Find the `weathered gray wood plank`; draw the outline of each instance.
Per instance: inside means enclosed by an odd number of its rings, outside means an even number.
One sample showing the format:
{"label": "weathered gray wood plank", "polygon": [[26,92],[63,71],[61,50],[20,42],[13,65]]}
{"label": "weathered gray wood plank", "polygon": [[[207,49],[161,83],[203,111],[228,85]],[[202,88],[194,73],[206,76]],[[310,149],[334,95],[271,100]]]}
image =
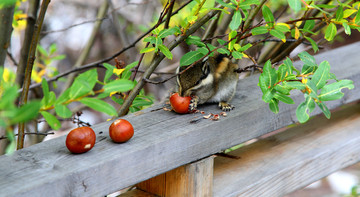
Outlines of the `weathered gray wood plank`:
{"label": "weathered gray wood plank", "polygon": [[344,110],[336,112],[331,120],[321,117],[317,117],[305,124],[286,130],[286,131],[264,139],[230,153],[241,158],[237,160],[220,157],[215,158],[214,167],[214,197],[263,196],[282,196],[305,186],[328,175],[333,172],[356,163],[360,161],[360,104],[353,106],[349,106]]}
{"label": "weathered gray wood plank", "polygon": [[[143,112],[124,117],[134,125],[135,135],[129,142],[122,144],[115,144],[109,139],[107,129],[111,122],[107,122],[92,126],[97,134],[97,141],[95,146],[90,152],[80,155],[74,155],[69,153],[65,146],[65,136],[29,147],[19,151],[10,156],[0,156],[0,195],[12,196],[98,196],[114,192],[119,189],[127,187],[185,164],[208,156],[235,145],[277,129],[296,122],[295,113],[296,105],[281,105],[279,114],[275,115],[269,110],[267,105],[261,99],[261,93],[257,85],[258,76],[253,76],[239,82],[238,92],[232,103],[237,107],[228,116],[217,121],[203,120],[195,124],[189,124],[191,120],[201,117],[203,115],[197,114],[180,115],[161,110],[152,110],[161,108],[161,106],[156,106]],[[319,55],[315,57],[319,62],[325,59],[329,60],[332,67],[331,71],[341,78],[353,79],[356,87],[360,87],[360,68],[358,64],[358,50],[360,42]],[[360,98],[360,91],[356,88],[351,91],[346,91],[346,95],[342,100],[330,102],[330,108],[334,108],[345,103],[351,102]],[[199,108],[204,111],[215,113],[219,112],[215,104]],[[294,99],[297,104],[304,99],[300,97]]]}

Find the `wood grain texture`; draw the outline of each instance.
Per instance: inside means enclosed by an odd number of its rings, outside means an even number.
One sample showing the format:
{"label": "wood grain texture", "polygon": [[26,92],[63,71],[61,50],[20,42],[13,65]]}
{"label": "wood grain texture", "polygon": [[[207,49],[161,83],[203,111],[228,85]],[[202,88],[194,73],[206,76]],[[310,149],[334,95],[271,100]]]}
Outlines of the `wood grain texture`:
{"label": "wood grain texture", "polygon": [[354,164],[360,161],[360,103],[356,106],[351,106],[334,114],[331,120],[321,117],[317,117],[303,125],[289,129],[284,132],[275,135],[258,141],[250,145],[229,153],[241,158],[237,160],[220,157],[215,158],[214,167],[214,197],[220,197],[277,196],[281,196],[306,186],[328,175],[333,172]]}
{"label": "wood grain texture", "polygon": [[155,194],[161,197],[202,197],[200,196],[208,197],[212,196],[213,187],[213,156],[182,166],[162,174],[140,183],[135,186],[141,190],[146,191],[150,193]]}
{"label": "wood grain texture", "polygon": [[[77,155],[69,153],[65,146],[65,137],[60,137],[56,139],[47,141],[16,152],[12,156],[0,156],[0,192],[9,196],[102,196],[135,184],[183,165],[200,159],[264,134],[296,122],[295,113],[296,105],[280,105],[280,112],[275,115],[268,109],[268,105],[261,100],[261,92],[258,86],[258,74],[239,82],[237,93],[232,103],[236,108],[218,121],[202,120],[192,125],[189,121],[203,117],[201,114],[193,114],[179,115],[171,112],[160,110],[163,106],[155,106],[142,112],[129,115],[124,118],[130,121],[134,126],[135,134],[131,140],[123,144],[113,144],[108,135],[108,128],[111,122],[107,122],[92,126],[97,135],[97,140],[93,149],[85,154]],[[343,99],[337,101],[327,102],[330,109],[337,107],[356,100],[360,98],[360,92],[357,87],[360,87],[360,68],[358,64],[358,50],[360,42],[330,51],[315,56],[318,62],[327,59],[332,67],[331,72],[335,73],[339,79],[345,78],[353,80],[356,88],[351,91],[344,90],[345,94]],[[206,105],[199,108],[208,113],[220,113],[216,105]],[[295,94],[294,99],[298,105],[304,99]],[[320,110],[315,110],[312,115],[319,114]]]}

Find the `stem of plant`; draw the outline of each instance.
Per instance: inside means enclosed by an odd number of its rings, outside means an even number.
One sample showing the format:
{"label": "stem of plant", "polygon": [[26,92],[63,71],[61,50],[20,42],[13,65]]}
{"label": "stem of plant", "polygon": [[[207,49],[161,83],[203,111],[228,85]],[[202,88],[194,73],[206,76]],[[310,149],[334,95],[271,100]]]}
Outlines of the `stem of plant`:
{"label": "stem of plant", "polygon": [[[25,72],[25,77],[23,85],[23,90],[21,95],[19,104],[20,106],[26,103],[27,103],[29,87],[31,82],[31,75],[34,62],[35,58],[35,54],[40,33],[45,15],[48,6],[50,2],[50,0],[44,0],[41,5],[41,9],[39,15],[39,16],[35,25],[35,29],[31,44],[30,46],[29,55]],[[17,149],[22,149],[24,144],[24,136],[25,124],[20,122],[18,132]]]}

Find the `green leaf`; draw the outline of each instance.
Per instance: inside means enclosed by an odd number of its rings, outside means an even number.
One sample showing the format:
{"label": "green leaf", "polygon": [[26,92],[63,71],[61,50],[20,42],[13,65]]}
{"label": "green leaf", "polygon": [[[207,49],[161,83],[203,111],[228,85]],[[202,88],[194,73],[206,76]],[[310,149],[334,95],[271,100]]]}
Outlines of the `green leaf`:
{"label": "green leaf", "polygon": [[135,85],[133,81],[125,79],[119,79],[110,82],[104,85],[104,93],[111,94],[109,93],[116,92],[125,92],[131,90]]}
{"label": "green leaf", "polygon": [[40,44],[39,46],[38,44],[37,49],[40,53],[42,55],[46,57],[50,56],[49,55],[45,48],[43,48]]}
{"label": "green leaf", "polygon": [[330,65],[328,61],[322,61],[312,77],[311,80],[316,86],[317,89],[321,89],[326,83],[329,78],[330,69]]}
{"label": "green leaf", "polygon": [[263,94],[262,99],[265,103],[269,103],[274,97],[275,92],[273,88],[269,89],[267,89],[267,91]]}
{"label": "green leaf", "polygon": [[217,53],[218,52],[222,54],[225,54],[230,55],[230,51],[226,49],[222,48],[218,48],[220,49],[217,49]]}
{"label": "green leaf", "polygon": [[271,35],[277,38],[278,38],[284,42],[286,42],[286,37],[284,33],[279,30],[275,29],[271,29],[270,32]]}
{"label": "green leaf", "polygon": [[149,97],[143,96],[137,96],[134,100],[132,104],[133,107],[138,107],[149,106],[153,104],[153,102]]}
{"label": "green leaf", "polygon": [[[12,106],[14,102],[18,95],[17,90],[18,92],[18,89],[16,85],[12,86],[9,86],[4,89],[1,95],[0,100],[0,109],[5,109],[10,107],[8,106]],[[1,85],[2,87],[2,84]]]}
{"label": "green leaf", "polygon": [[44,111],[40,112],[44,118],[45,119],[52,129],[57,130],[61,128],[61,124],[59,120],[53,115],[48,112]]}
{"label": "green leaf", "polygon": [[106,69],[104,78],[104,82],[107,83],[112,75],[113,75],[113,71],[115,67],[114,66],[107,63],[104,63],[103,65]]}
{"label": "green leaf", "polygon": [[251,45],[253,44],[249,43],[243,46],[238,50],[237,51],[241,52],[245,51],[253,46]]}
{"label": "green leaf", "polygon": [[290,95],[290,92],[293,88],[289,86],[278,84],[274,87],[275,90],[282,94],[286,95]]}
{"label": "green leaf", "polygon": [[317,94],[318,90],[315,83],[313,81],[309,80],[307,80],[306,84],[305,84],[307,88],[310,92],[308,92],[309,96],[315,99],[318,99],[318,95]]}
{"label": "green leaf", "polygon": [[314,52],[315,54],[318,50],[319,52],[319,49],[316,42],[311,38],[306,36],[304,36],[306,40],[307,39],[311,44]]}
{"label": "green leaf", "polygon": [[255,27],[255,28],[251,30],[252,35],[258,35],[265,34],[269,32],[268,28],[263,26],[259,26],[261,27]]}
{"label": "green leaf", "polygon": [[298,56],[304,64],[311,66],[311,67],[316,66],[317,66],[316,62],[314,57],[307,52],[305,51],[304,51],[300,53],[299,52]]}
{"label": "green leaf", "polygon": [[149,36],[143,39],[145,40],[142,41],[146,42],[149,42],[151,44],[155,44],[156,42],[156,38],[153,36]]}
{"label": "green leaf", "polygon": [[217,42],[221,45],[223,45],[227,42],[221,39],[217,39]]}
{"label": "green leaf", "polygon": [[160,38],[164,38],[170,35],[172,35],[176,33],[180,33],[180,31],[179,27],[171,27],[173,28],[165,29],[161,30],[158,36]]}
{"label": "green leaf", "polygon": [[354,14],[354,13],[358,11],[354,9],[346,9],[345,11],[344,9],[344,14],[343,18],[347,18]]}
{"label": "green leaf", "polygon": [[274,28],[277,30],[278,30],[284,33],[286,32],[290,32],[290,30],[289,26],[283,23],[278,23],[280,24],[276,24]]}
{"label": "green leaf", "polygon": [[313,66],[306,64],[302,67],[301,74],[303,75],[315,72],[317,68],[317,66]]}
{"label": "green leaf", "polygon": [[197,51],[191,51],[182,56],[182,58],[180,60],[180,66],[184,66],[189,65],[195,62],[203,57],[203,54],[201,52]]}
{"label": "green leaf", "polygon": [[293,9],[295,12],[296,13],[300,11],[301,9],[301,0],[288,0],[288,3],[291,9]]}
{"label": "green leaf", "polygon": [[309,96],[306,93],[305,96],[305,101],[300,104],[297,108],[296,111],[296,115],[300,123],[304,123],[304,122],[308,121],[309,117],[310,117],[309,115],[315,108],[315,103],[313,99]]}
{"label": "green leaf", "polygon": [[279,108],[278,103],[280,102],[276,99],[271,99],[271,101],[269,103],[269,107],[272,112],[276,114],[279,112]]}
{"label": "green leaf", "polygon": [[63,103],[69,100],[70,100],[70,88],[66,90],[58,97],[58,98],[55,102],[55,104],[58,104]]}
{"label": "green leaf", "polygon": [[242,59],[243,55],[244,57],[243,53],[241,53],[237,51],[233,51],[232,54],[233,58],[238,59]]}
{"label": "green leaf", "polygon": [[83,73],[76,77],[73,83],[70,88],[70,92],[69,95],[71,99],[75,99],[80,97],[86,94],[91,92],[97,81],[97,77],[98,77],[96,69],[92,69]]}
{"label": "green leaf", "polygon": [[49,50],[50,55],[54,54],[57,50],[57,45],[54,43],[50,45]]}
{"label": "green leaf", "polygon": [[66,55],[58,55],[51,58],[53,60],[62,60],[66,58]]}
{"label": "green leaf", "polygon": [[242,18],[240,10],[236,10],[234,13],[234,14],[230,23],[229,26],[231,30],[237,30],[241,24]]}
{"label": "green leaf", "polygon": [[197,52],[198,50],[201,54],[206,55],[208,54],[209,50],[205,47],[200,47],[202,48],[198,48]]}
{"label": "green leaf", "polygon": [[287,71],[289,74],[289,75],[293,73],[294,70],[296,70],[295,67],[294,67],[292,62],[290,58],[288,57],[285,58],[287,59],[283,62],[286,67],[287,67]]}
{"label": "green leaf", "polygon": [[320,102],[316,102],[316,103],[322,111],[324,115],[325,115],[327,119],[330,119],[331,115],[331,112],[330,111],[324,103]]}
{"label": "green leaf", "polygon": [[293,99],[283,94],[277,93],[275,93],[274,96],[275,99],[279,99],[278,100],[283,102],[287,104],[294,104],[294,103]]}
{"label": "green leaf", "polygon": [[11,6],[13,5],[18,1],[14,0],[1,0],[0,5],[0,9],[4,6]]}
{"label": "green leaf", "polygon": [[55,105],[55,110],[57,115],[63,118],[68,118],[72,116],[72,112],[67,108],[68,107],[62,104],[57,104],[59,105]]}
{"label": "green leaf", "polygon": [[41,103],[38,101],[31,101],[17,109],[16,110],[14,114],[12,119],[10,121],[11,124],[22,123],[26,122],[35,118],[36,118],[39,112],[40,107]]}
{"label": "green leaf", "polygon": [[127,70],[129,70],[133,68],[137,65],[138,65],[139,61],[136,61],[132,62],[133,63],[127,65],[125,68]]}
{"label": "green leaf", "polygon": [[172,60],[173,56],[169,49],[165,46],[165,45],[161,44],[158,46],[160,50],[168,59]]}
{"label": "green leaf", "polygon": [[265,78],[267,78],[261,75],[259,77],[259,81],[258,85],[260,88],[263,94],[268,90],[268,86],[266,85]]}
{"label": "green leaf", "polygon": [[264,79],[264,82],[267,88],[268,89],[272,87],[276,82],[277,76],[276,70],[273,68],[272,67],[270,60],[268,60],[265,64],[263,68],[263,72],[261,73],[260,77]]}
{"label": "green leaf", "polygon": [[236,8],[234,5],[225,3],[223,0],[216,0],[216,2],[225,7],[233,9],[237,9]]}
{"label": "green leaf", "polygon": [[351,35],[351,29],[347,22],[342,23],[343,26],[346,34],[349,35]]}
{"label": "green leaf", "polygon": [[315,26],[315,21],[313,20],[307,20],[304,25],[303,30],[311,31]]}
{"label": "green leaf", "polygon": [[342,20],[344,15],[343,6],[339,6],[336,12],[336,21],[341,21]]}
{"label": "green leaf", "polygon": [[49,94],[49,99],[47,104],[46,107],[50,107],[51,106],[55,103],[56,99],[56,96],[54,92],[52,90]]}
{"label": "green leaf", "polygon": [[325,39],[328,41],[332,41],[335,36],[337,32],[337,29],[335,24],[334,23],[330,23],[326,29],[325,34]]}
{"label": "green leaf", "polygon": [[265,5],[262,8],[262,13],[264,18],[267,23],[268,21],[268,25],[271,27],[275,26],[274,25],[274,22],[275,20],[273,15],[269,7]]}
{"label": "green leaf", "polygon": [[193,44],[199,47],[204,47],[205,45],[201,40],[201,38],[197,36],[192,36],[192,35],[190,36],[184,41],[189,45]]}
{"label": "green leaf", "polygon": [[155,50],[155,47],[148,47],[146,48],[142,48],[144,49],[140,50],[140,53],[146,53],[151,52]]}
{"label": "green leaf", "polygon": [[245,7],[255,4],[255,5],[259,5],[260,1],[259,3],[259,0],[246,0],[242,2],[239,4],[239,7]]}
{"label": "green leaf", "polygon": [[288,67],[284,64],[281,64],[278,69],[277,72],[278,77],[276,78],[280,81],[283,81],[281,80],[285,79],[285,77],[289,75]]}
{"label": "green leaf", "polygon": [[353,81],[349,80],[341,80],[331,84],[325,85],[321,90],[320,96],[319,94],[318,96],[319,100],[324,101],[329,101],[341,99],[344,95],[345,94],[340,91],[345,88],[352,89],[354,88]]}
{"label": "green leaf", "polygon": [[360,8],[357,12],[355,19],[355,21],[354,21],[356,25],[360,25]]}
{"label": "green leaf", "polygon": [[306,85],[298,81],[291,81],[289,82],[283,82],[287,85],[285,86],[288,86],[292,88],[300,90],[304,90],[306,87]]}
{"label": "green leaf", "polygon": [[42,85],[43,97],[41,102],[43,103],[43,106],[47,106],[47,105],[49,101],[49,87],[47,82],[45,78],[42,78]]}
{"label": "green leaf", "polygon": [[111,116],[113,116],[117,115],[117,113],[114,107],[106,102],[105,101],[94,98],[84,98],[80,100],[81,103],[97,111],[99,111],[107,114]]}

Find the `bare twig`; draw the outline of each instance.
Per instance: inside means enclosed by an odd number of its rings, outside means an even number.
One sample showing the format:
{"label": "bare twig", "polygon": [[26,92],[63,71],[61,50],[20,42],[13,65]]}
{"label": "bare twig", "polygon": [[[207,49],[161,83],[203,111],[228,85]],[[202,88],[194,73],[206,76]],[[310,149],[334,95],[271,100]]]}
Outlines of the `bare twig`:
{"label": "bare twig", "polygon": [[65,28],[59,29],[58,30],[44,31],[41,32],[41,35],[44,35],[54,33],[63,32],[68,30],[74,27],[76,27],[84,24],[97,22],[102,21],[109,18],[106,17],[102,17],[104,18],[98,18],[94,20],[90,20],[84,21],[83,22],[71,25]]}
{"label": "bare twig", "polygon": [[11,54],[8,50],[7,52],[7,55],[13,63],[14,65],[18,67],[18,64],[12,54],[12,52]]}
{"label": "bare twig", "polygon": [[[95,23],[90,36],[87,42],[85,47],[82,51],[76,62],[74,66],[75,68],[80,67],[84,62],[88,56],[95,40],[97,34],[100,28],[102,21],[103,20],[99,20],[95,22]],[[97,19],[102,19],[106,15],[109,5],[109,4],[107,0],[104,0],[99,10],[97,15]],[[75,80],[76,75],[77,74],[73,73],[69,75],[65,84],[62,91],[63,92],[70,87],[73,82],[74,78]]]}
{"label": "bare twig", "polygon": [[[28,132],[30,133],[23,133],[26,135],[44,135],[44,136],[56,134],[54,132],[44,133],[32,132]],[[0,139],[1,140],[9,138],[6,136],[1,136]],[[18,136],[18,134],[15,134],[15,136]]]}
{"label": "bare twig", "polygon": [[[85,70],[87,70],[93,68],[106,68],[101,64],[96,64],[94,65],[90,64],[80,67],[74,68],[56,76],[46,80],[49,84],[49,82],[57,81],[59,79],[72,73],[79,72]],[[36,83],[38,84],[33,84],[29,86],[29,90],[36,88],[41,86],[41,83]],[[20,88],[22,89],[19,89],[19,93],[20,92],[24,89]]]}

